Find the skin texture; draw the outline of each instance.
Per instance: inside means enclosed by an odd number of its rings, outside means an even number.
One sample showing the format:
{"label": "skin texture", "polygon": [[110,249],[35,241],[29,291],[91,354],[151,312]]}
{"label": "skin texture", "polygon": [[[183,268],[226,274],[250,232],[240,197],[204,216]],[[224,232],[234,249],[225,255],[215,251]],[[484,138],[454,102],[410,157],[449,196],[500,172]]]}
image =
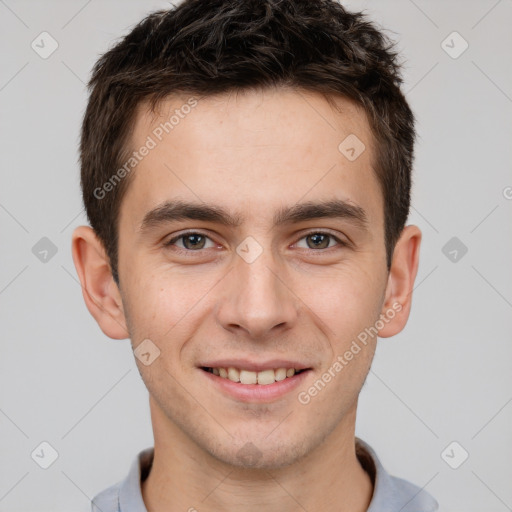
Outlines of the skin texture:
{"label": "skin texture", "polygon": [[[275,89],[206,97],[164,137],[137,166],[121,206],[119,229],[119,289],[113,280],[103,247],[89,227],[80,225],[73,234],[72,251],[87,307],[106,335],[117,340],[130,337],[133,349],[149,338],[161,353],[148,367],[135,359],[149,393],[155,444],[153,469],[141,489],[148,510],[250,511],[262,506],[266,511],[366,511],[373,491],[372,482],[355,457],[354,434],[358,396],[369,370],[378,339],[373,336],[355,357],[305,406],[296,395],[312,386],[350,347],[356,337],[399,303],[402,307],[379,331],[379,337],[391,337],[402,330],[408,320],[422,234],[416,226],[406,226],[396,246],[390,272],[386,269],[383,200],[372,166],[373,140],[364,112],[345,98],[337,98],[337,111],[320,95],[299,90]],[[267,403],[248,403],[225,395],[199,367],[203,361],[236,358],[260,361],[279,358],[302,362],[311,368],[298,389]],[[143,233],[139,230],[144,214],[166,200],[177,199],[221,206],[242,219],[239,228],[201,220],[183,220],[158,225]],[[369,223],[366,231],[348,219],[330,218],[313,219],[294,224],[273,227],[273,214],[280,208],[302,202],[341,199],[364,208]],[[146,105],[140,105],[132,138],[133,148],[141,147],[155,128],[189,97],[171,97],[160,105],[160,117],[150,115]],[[367,147],[357,159],[351,162],[337,148],[349,134],[355,134]],[[236,248],[250,235],[263,250],[252,264],[237,255]],[[163,244],[188,229],[208,237],[195,249],[182,238],[169,247]],[[340,245],[332,236],[318,249],[307,235],[327,232],[348,244]],[[257,459],[252,466],[240,455],[248,446],[255,447]]]}

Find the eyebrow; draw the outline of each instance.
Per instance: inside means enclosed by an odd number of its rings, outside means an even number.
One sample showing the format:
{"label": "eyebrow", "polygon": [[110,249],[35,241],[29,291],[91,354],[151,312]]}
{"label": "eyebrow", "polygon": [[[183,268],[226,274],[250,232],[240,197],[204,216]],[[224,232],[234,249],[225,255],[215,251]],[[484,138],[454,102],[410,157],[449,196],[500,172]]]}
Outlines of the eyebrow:
{"label": "eyebrow", "polygon": [[[191,203],[178,200],[164,202],[146,213],[139,228],[139,232],[143,233],[163,224],[175,221],[186,220],[198,220],[221,224],[233,228],[239,227],[242,223],[243,217],[238,213],[232,214],[219,206],[200,203]],[[347,220],[363,230],[368,230],[368,218],[364,209],[357,205],[340,199],[316,202],[311,201],[296,204],[289,207],[281,207],[274,216],[273,222],[274,226],[288,225],[315,219],[326,218],[335,218]]]}

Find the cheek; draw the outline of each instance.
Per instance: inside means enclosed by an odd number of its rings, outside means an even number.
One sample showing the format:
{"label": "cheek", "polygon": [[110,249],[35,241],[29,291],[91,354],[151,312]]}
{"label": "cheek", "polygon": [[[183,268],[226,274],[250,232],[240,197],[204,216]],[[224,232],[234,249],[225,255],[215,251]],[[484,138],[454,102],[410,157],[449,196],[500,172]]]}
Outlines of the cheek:
{"label": "cheek", "polygon": [[179,340],[187,337],[186,327],[190,324],[195,312],[201,309],[202,300],[206,300],[209,292],[213,289],[216,281],[213,276],[184,274],[167,269],[163,270],[148,271],[138,274],[133,272],[128,283],[127,307],[131,325],[130,333],[138,338],[147,338],[154,339],[157,344],[166,344],[169,339]]}
{"label": "cheek", "polygon": [[322,321],[324,326],[327,330],[326,335],[342,344],[348,341],[351,336],[356,336],[362,330],[372,324],[378,319],[382,305],[384,285],[379,275],[363,271],[346,269],[336,274],[331,274],[327,279],[313,279],[314,285],[304,288],[300,295],[305,297],[304,302],[317,316]]}

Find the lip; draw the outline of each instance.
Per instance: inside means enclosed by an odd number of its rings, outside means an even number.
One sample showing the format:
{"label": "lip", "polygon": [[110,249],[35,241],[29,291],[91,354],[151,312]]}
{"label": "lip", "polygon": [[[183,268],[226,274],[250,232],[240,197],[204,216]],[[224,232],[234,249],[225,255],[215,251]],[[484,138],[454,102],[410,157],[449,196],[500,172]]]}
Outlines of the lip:
{"label": "lip", "polygon": [[[300,385],[312,370],[309,368],[292,377],[288,377],[281,381],[277,381],[272,384],[265,385],[255,384],[241,384],[213,374],[202,369],[198,369],[211,383],[215,388],[219,389],[221,393],[242,402],[259,403],[268,403],[279,399],[290,393]],[[287,367],[284,365],[277,365],[272,368]],[[234,363],[231,367],[239,368]],[[242,368],[248,369],[248,366],[242,366]],[[268,366],[259,371],[270,368]],[[259,366],[253,364],[253,368]],[[292,365],[287,368],[293,368]]]}
{"label": "lip", "polygon": [[257,372],[270,369],[287,368],[285,369],[293,368],[297,370],[303,370],[311,368],[312,366],[295,361],[280,359],[275,359],[263,361],[253,361],[238,359],[222,359],[224,360],[208,361],[200,364],[199,367],[218,368],[229,368],[229,367]]}

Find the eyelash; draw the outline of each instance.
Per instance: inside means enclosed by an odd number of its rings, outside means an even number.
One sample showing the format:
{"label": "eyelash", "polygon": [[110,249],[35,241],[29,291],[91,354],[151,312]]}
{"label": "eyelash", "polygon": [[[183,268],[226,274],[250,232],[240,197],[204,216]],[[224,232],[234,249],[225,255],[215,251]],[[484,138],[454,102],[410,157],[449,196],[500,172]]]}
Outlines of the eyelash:
{"label": "eyelash", "polygon": [[[312,231],[303,235],[299,240],[300,241],[309,236],[317,234],[320,235],[326,235],[335,240],[339,247],[347,247],[349,244],[343,241],[339,238],[331,233],[327,231]],[[194,235],[199,235],[206,238],[211,239],[209,236],[204,233],[196,231],[189,231],[181,234],[174,237],[164,244],[165,247],[171,247],[177,241],[187,236]],[[179,248],[180,247],[174,247],[173,250],[178,253],[190,255],[194,253],[200,253],[207,249],[201,249],[195,250]],[[321,249],[309,249],[310,251],[317,252],[324,252],[330,249],[334,249],[332,247]]]}

